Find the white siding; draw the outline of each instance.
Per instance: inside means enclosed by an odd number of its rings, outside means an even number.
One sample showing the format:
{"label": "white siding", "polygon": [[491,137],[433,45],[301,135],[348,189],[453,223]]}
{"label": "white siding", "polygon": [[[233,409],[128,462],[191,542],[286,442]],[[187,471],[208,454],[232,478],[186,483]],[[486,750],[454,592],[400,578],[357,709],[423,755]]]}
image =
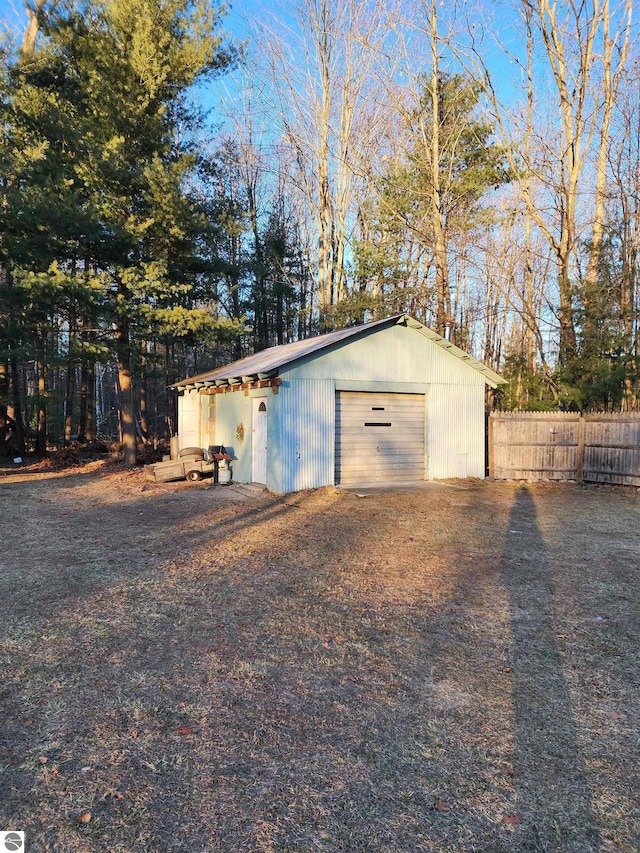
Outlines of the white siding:
{"label": "white siding", "polygon": [[335,424],[334,383],[330,380],[296,379],[282,386],[277,396],[280,431],[279,447],[270,443],[270,457],[276,455],[274,475],[269,487],[282,493],[330,485],[334,483],[334,442]]}
{"label": "white siding", "polygon": [[429,479],[460,478],[473,477],[482,479],[485,475],[484,387],[436,384],[431,386],[427,403],[428,465]]}

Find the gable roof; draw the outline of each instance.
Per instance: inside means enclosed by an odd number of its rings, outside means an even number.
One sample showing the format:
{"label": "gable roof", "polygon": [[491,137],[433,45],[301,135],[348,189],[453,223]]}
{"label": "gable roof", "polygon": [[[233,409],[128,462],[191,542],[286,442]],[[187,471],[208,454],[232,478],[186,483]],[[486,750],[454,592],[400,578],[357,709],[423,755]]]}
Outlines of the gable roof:
{"label": "gable roof", "polygon": [[483,375],[487,384],[494,388],[506,382],[500,375],[409,315],[400,314],[388,318],[331,332],[310,338],[269,348],[211,371],[187,378],[175,383],[169,387],[178,390],[185,390],[215,385],[236,384],[240,382],[271,378],[277,375],[279,369],[314,353],[331,347],[336,344],[368,333],[373,330],[394,325],[403,325],[416,330],[463,361]]}

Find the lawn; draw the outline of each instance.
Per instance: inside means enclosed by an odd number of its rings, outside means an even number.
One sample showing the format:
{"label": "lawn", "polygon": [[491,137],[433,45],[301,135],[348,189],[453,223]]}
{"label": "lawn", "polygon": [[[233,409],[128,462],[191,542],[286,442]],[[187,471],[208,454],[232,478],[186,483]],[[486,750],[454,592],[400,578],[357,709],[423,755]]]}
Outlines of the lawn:
{"label": "lawn", "polygon": [[411,493],[359,496],[330,489],[279,497],[199,484],[147,484],[140,475],[97,464],[80,470],[0,476],[2,547],[0,555],[0,829],[27,830],[28,851],[119,853],[286,851],[576,851],[640,851],[639,657],[640,495],[632,489],[458,481]]}

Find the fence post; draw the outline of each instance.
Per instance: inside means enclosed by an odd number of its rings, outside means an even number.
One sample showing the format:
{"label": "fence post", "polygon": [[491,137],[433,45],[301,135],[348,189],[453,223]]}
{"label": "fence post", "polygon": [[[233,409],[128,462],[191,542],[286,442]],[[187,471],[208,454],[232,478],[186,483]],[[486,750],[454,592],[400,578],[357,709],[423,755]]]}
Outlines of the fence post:
{"label": "fence post", "polygon": [[581,412],[579,416],[578,429],[577,458],[576,463],[576,478],[580,483],[583,479],[584,469],[584,450],[585,428],[585,416]]}

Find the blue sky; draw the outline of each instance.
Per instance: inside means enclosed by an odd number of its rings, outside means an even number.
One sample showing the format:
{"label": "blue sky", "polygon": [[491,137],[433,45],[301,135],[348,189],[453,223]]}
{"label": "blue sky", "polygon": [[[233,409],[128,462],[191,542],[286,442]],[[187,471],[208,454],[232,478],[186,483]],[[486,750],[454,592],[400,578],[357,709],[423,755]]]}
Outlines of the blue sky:
{"label": "blue sky", "polygon": [[[287,0],[233,0],[231,8],[223,23],[224,29],[239,41],[248,41],[251,50],[251,28],[250,19],[269,19],[269,12],[275,12],[281,20],[287,13]],[[214,110],[210,118],[214,125],[223,120],[224,114],[229,109],[233,112],[238,94],[236,76],[227,74],[217,81],[207,84],[195,96],[205,104],[213,106]],[[492,35],[508,41],[509,36],[513,37],[512,25],[514,17],[511,3],[500,0],[480,0],[476,10],[484,8],[485,15],[478,20]],[[490,61],[497,79],[501,96],[509,100],[516,96],[520,87],[514,76],[516,68],[514,63],[509,61],[501,51],[496,50],[494,43],[493,56]],[[26,20],[23,0],[0,0],[0,29],[13,31],[20,41]],[[491,36],[484,46],[484,50],[490,48]]]}
{"label": "blue sky", "polygon": [[[0,20],[2,28],[21,33],[26,19],[24,0],[0,0]],[[252,0],[238,0],[233,4],[227,19],[227,28],[231,30],[241,38],[246,37],[247,31],[244,23],[248,10],[255,10],[258,4]]]}
{"label": "blue sky", "polygon": [[20,30],[26,17],[24,11],[24,5],[16,0],[0,0],[0,20],[2,23],[2,28],[14,30],[17,26]]}

